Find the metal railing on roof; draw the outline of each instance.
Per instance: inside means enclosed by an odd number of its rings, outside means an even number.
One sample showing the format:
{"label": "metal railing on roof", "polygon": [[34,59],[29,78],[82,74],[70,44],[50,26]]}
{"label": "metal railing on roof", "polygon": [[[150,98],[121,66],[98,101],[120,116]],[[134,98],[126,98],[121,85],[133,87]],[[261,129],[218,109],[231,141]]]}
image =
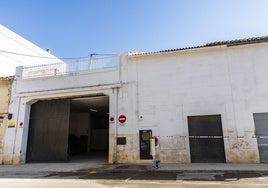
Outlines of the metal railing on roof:
{"label": "metal railing on roof", "polygon": [[86,73],[94,71],[98,71],[110,69],[115,68],[117,67],[118,61],[117,55],[109,55],[111,56],[98,57],[94,57],[90,56],[89,58],[84,59],[80,59],[69,62],[63,62],[51,64],[47,64],[43,65],[27,67],[23,67],[22,78],[23,79],[35,78],[44,77],[50,77],[64,75],[79,74]]}

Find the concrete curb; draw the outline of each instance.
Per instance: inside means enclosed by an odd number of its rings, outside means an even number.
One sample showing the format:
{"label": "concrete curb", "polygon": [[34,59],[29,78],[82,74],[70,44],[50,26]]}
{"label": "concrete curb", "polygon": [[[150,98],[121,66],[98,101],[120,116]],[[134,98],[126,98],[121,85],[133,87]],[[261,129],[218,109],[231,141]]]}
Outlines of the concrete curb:
{"label": "concrete curb", "polygon": [[195,169],[192,165],[191,168],[187,168],[179,167],[177,168],[173,166],[171,167],[163,165],[163,166],[156,169],[153,165],[149,165],[125,164],[116,164],[118,165],[114,165],[107,168],[104,168],[94,169],[98,172],[122,173],[127,172],[145,172],[166,173],[261,173],[268,174],[268,167],[267,169],[263,169],[261,165],[259,165],[249,168],[249,167],[245,169],[245,166],[247,167],[248,166],[244,165],[239,166],[244,168],[238,168],[234,167],[232,168],[224,166],[215,167],[215,168],[198,167],[198,165]]}
{"label": "concrete curb", "polygon": [[31,165],[27,166],[3,166],[0,169],[0,178],[8,174],[13,175],[20,174],[36,175],[41,174],[57,174],[63,173],[61,174],[67,173],[79,174],[102,173],[121,173],[138,172],[169,173],[179,173],[177,174],[186,173],[248,173],[257,173],[268,174],[268,164],[163,164],[157,169],[153,167],[153,164],[147,164],[105,164],[93,167],[85,167],[84,169],[80,168],[74,168],[62,169],[58,166],[51,165],[51,168],[43,168],[40,166]]}

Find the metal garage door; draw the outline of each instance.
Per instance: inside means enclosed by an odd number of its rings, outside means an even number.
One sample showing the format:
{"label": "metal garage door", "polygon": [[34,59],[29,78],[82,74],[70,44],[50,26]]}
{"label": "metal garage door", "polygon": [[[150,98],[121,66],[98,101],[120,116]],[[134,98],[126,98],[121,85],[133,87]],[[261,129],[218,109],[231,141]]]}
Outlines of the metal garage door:
{"label": "metal garage door", "polygon": [[29,129],[28,137],[27,150],[27,154],[26,158],[27,162],[45,162],[60,161],[64,161],[68,160],[68,143],[69,123],[70,101],[71,100],[66,99],[62,100],[56,100],[40,101],[32,105],[31,110]]}
{"label": "metal garage door", "polygon": [[[226,162],[225,157],[224,145],[222,136],[223,136],[222,130],[221,115],[210,115],[208,116],[192,116],[188,117],[188,124],[190,140],[190,144],[191,162],[196,163],[222,163]],[[215,137],[212,136],[219,136]]]}
{"label": "metal garage door", "polygon": [[258,148],[260,157],[260,161],[263,163],[267,163],[268,161],[268,137],[267,139],[268,133],[268,113],[262,113],[258,114],[254,114],[255,129],[255,133],[258,137],[257,138]]}

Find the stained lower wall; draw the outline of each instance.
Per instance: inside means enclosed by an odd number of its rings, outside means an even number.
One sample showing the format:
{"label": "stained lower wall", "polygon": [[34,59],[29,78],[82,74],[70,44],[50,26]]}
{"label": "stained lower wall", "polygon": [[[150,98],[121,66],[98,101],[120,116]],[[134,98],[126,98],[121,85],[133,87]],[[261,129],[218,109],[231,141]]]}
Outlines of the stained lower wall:
{"label": "stained lower wall", "polygon": [[8,114],[8,108],[10,99],[11,81],[12,83],[11,79],[7,78],[4,78],[0,79],[0,164],[2,163],[3,159],[3,145],[4,137],[6,130],[7,126]]}

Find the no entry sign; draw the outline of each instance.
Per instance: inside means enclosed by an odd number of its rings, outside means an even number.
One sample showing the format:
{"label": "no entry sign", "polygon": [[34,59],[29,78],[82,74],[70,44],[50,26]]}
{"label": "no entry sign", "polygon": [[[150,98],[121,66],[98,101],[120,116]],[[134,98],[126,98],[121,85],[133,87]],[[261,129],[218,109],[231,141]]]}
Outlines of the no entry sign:
{"label": "no entry sign", "polygon": [[124,115],[120,115],[118,118],[119,123],[123,124],[124,123],[126,122],[126,116]]}

